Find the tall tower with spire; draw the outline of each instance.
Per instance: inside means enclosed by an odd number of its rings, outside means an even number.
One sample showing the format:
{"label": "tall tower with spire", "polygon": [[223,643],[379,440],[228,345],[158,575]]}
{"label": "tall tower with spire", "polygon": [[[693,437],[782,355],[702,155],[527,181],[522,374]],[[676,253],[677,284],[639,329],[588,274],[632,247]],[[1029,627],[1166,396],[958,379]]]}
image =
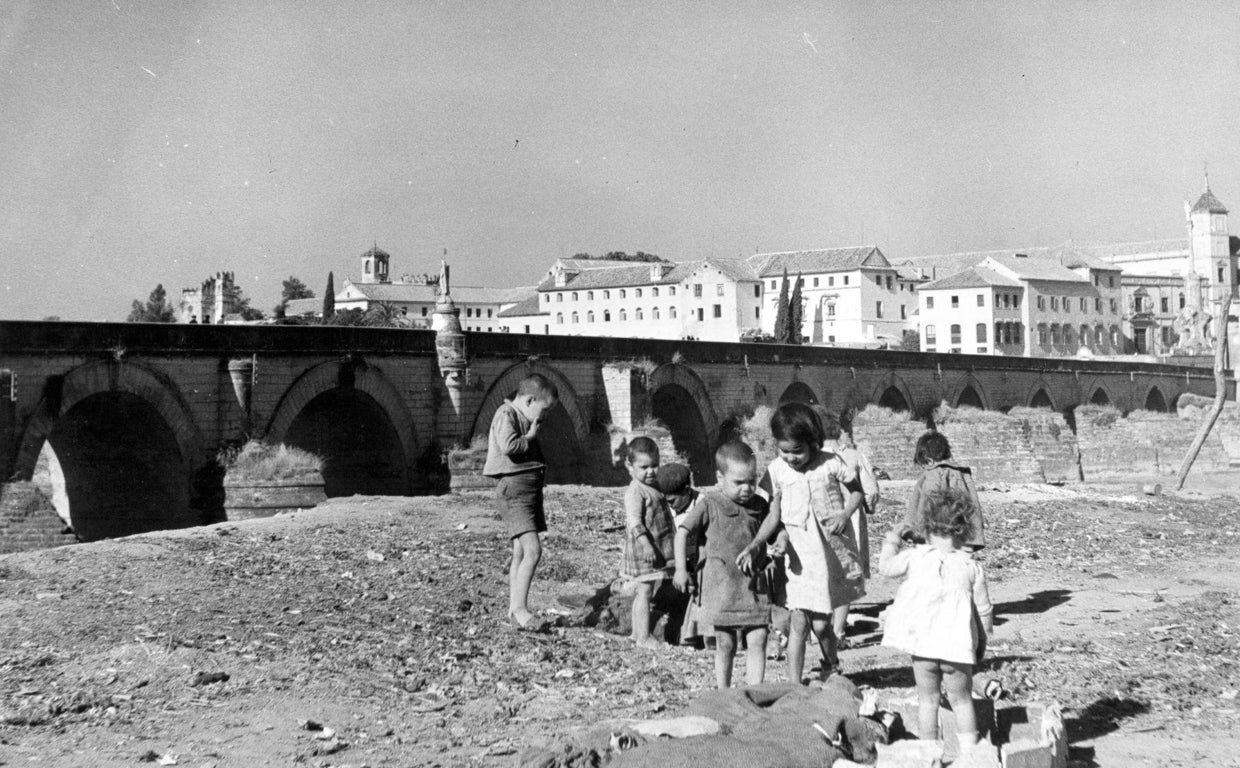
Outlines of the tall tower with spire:
{"label": "tall tower with spire", "polygon": [[1229,210],[1212,194],[1206,174],[1204,191],[1193,206],[1186,205],[1190,240],[1189,247],[1189,258],[1185,271],[1186,279],[1191,272],[1206,279],[1210,290],[1206,300],[1218,300],[1225,292],[1235,295],[1237,262],[1230,252],[1227,216]]}
{"label": "tall tower with spire", "polygon": [[376,243],[372,248],[361,255],[362,266],[361,283],[389,283],[389,267],[390,257],[388,253],[378,248]]}

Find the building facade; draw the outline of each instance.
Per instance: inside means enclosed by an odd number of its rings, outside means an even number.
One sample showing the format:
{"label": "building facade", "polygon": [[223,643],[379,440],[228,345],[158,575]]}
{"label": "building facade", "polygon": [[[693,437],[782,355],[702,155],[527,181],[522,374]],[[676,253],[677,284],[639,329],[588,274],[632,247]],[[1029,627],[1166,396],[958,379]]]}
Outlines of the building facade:
{"label": "building facade", "polygon": [[189,323],[217,324],[222,322],[230,315],[236,314],[239,309],[240,292],[235,283],[234,272],[219,272],[202,282],[200,287],[183,289],[177,316],[178,322]]}

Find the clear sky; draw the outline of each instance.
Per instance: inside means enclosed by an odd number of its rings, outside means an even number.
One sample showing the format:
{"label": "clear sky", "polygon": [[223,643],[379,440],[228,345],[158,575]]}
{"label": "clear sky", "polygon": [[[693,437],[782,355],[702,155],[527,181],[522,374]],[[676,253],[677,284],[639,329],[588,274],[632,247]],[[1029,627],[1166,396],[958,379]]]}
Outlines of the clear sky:
{"label": "clear sky", "polygon": [[230,270],[257,307],[270,312],[285,277],[295,274],[321,295],[329,269],[341,280],[359,274],[359,255],[375,242],[393,255],[392,273],[434,272],[446,247],[458,284],[534,284],[554,258],[582,251],[643,250],[674,259],[875,243],[892,259],[960,250],[1173,237],[1184,233],[1182,202],[1201,193],[1204,161],[1216,195],[1240,217],[1240,12],[1232,2],[614,2],[171,2],[6,0],[0,3],[0,318],[119,320],[159,282],[174,296],[219,270]]}

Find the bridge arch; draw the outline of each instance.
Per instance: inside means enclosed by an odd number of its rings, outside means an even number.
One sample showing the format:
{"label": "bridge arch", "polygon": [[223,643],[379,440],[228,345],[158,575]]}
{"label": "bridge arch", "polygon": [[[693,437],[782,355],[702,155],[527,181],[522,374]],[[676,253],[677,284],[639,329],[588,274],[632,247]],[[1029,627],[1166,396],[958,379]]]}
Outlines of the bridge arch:
{"label": "bridge arch", "polygon": [[855,404],[851,403],[847,404],[863,407],[870,402],[892,411],[913,413],[915,401],[906,383],[897,375],[893,373],[888,373],[880,379],[873,389],[867,403]]}
{"label": "bridge arch", "polygon": [[648,378],[652,415],[668,427],[676,450],[688,459],[696,483],[702,485],[712,484],[715,476],[713,454],[719,442],[720,423],[707,389],[695,372],[680,363],[665,363],[654,370]]}
{"label": "bridge arch", "polygon": [[491,385],[474,419],[470,434],[475,437],[486,437],[495,414],[502,403],[513,396],[521,380],[531,373],[541,374],[556,385],[559,395],[559,404],[545,416],[540,432],[542,436],[540,442],[547,460],[547,482],[553,484],[580,482],[582,449],[588,440],[589,424],[584,415],[578,395],[567,376],[557,369],[540,361],[527,361],[512,365],[499,375]]}
{"label": "bridge arch", "polygon": [[170,377],[157,369],[137,361],[95,361],[74,368],[64,375],[48,378],[38,405],[23,431],[16,464],[17,478],[30,480],[41,453],[48,450],[63,479],[68,518],[79,538],[88,541],[166,528],[185,527],[202,521],[203,512],[194,510],[191,492],[196,475],[209,463],[203,455],[201,434],[185,399]]}
{"label": "bridge arch", "polygon": [[1051,389],[1044,380],[1039,380],[1030,387],[1031,392],[1026,401],[1029,408],[1042,408],[1055,410],[1055,404],[1050,392]]}
{"label": "bridge arch", "polygon": [[990,410],[988,397],[984,387],[972,374],[968,374],[955,385],[947,400],[955,407],[971,407],[983,410]]}
{"label": "bridge arch", "polygon": [[780,404],[788,402],[801,402],[806,404],[815,405],[820,403],[812,388],[804,382],[800,381],[792,381],[785,389],[779,400]]}
{"label": "bridge arch", "polygon": [[1168,411],[1168,406],[1167,401],[1160,388],[1156,385],[1150,387],[1145,397],[1143,406],[1144,410],[1164,413]]}
{"label": "bridge arch", "polygon": [[397,389],[378,368],[355,358],[321,363],[303,372],[282,396],[264,432],[266,441],[293,445],[323,456],[326,491],[329,496],[364,494],[406,495],[412,491],[413,464],[420,455],[414,421]]}
{"label": "bridge arch", "polygon": [[1113,405],[1116,403],[1116,398],[1107,385],[1101,380],[1095,379],[1082,389],[1082,398],[1090,405],[1100,406]]}

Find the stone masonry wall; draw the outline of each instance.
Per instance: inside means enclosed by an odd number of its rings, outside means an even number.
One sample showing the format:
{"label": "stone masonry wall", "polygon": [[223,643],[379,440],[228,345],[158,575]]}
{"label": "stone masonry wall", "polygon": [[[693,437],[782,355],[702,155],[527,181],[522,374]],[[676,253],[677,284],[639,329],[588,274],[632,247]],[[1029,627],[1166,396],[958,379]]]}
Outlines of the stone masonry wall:
{"label": "stone masonry wall", "polygon": [[65,533],[66,527],[47,496],[31,482],[13,482],[0,485],[0,554],[53,547],[76,542],[76,537],[71,533]]}

